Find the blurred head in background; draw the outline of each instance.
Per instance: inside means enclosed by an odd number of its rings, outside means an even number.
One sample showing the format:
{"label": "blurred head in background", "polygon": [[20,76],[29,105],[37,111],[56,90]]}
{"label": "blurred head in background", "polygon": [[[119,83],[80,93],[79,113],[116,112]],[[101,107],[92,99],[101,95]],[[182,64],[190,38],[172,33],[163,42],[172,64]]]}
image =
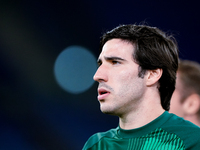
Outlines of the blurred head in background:
{"label": "blurred head in background", "polygon": [[200,64],[194,61],[184,60],[180,60],[179,63],[178,71],[177,72],[176,87],[171,99],[170,111],[169,112],[177,115],[184,118],[185,119],[190,121],[199,126],[200,126]]}

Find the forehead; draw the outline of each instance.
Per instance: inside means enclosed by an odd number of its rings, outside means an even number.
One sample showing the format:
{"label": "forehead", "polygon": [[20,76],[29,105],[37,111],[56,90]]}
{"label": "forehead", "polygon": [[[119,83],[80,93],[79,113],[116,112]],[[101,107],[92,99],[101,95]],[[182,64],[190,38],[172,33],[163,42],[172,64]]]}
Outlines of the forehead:
{"label": "forehead", "polygon": [[127,41],[120,39],[112,39],[108,41],[107,41],[104,45],[102,49],[102,51],[99,57],[101,60],[101,57],[108,56],[108,57],[111,56],[115,56],[124,58],[129,59],[133,59],[134,45],[131,43]]}

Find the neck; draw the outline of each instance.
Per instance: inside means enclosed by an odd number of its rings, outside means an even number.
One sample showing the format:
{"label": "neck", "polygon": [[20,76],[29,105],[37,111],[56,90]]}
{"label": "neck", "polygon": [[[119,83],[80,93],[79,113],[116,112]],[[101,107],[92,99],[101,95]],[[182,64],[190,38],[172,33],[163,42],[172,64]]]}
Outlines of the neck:
{"label": "neck", "polygon": [[142,100],[138,106],[134,107],[138,109],[135,109],[122,116],[119,117],[119,124],[122,129],[133,129],[141,127],[149,123],[158,117],[162,114],[163,114],[165,110],[162,107],[160,101],[160,97],[157,93],[157,95],[155,95],[151,93],[150,95]]}
{"label": "neck", "polygon": [[160,110],[155,112],[154,110],[148,111],[139,112],[134,115],[130,115],[126,117],[120,118],[119,120],[119,124],[122,129],[133,129],[141,127],[149,123],[158,117],[162,114],[163,114],[165,110],[164,109],[160,109]]}

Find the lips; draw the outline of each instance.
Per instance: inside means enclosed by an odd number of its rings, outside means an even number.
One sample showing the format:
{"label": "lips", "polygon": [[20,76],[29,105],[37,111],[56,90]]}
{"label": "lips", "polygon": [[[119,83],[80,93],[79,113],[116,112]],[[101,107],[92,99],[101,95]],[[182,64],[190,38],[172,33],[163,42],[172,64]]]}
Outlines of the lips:
{"label": "lips", "polygon": [[101,88],[102,89],[98,89],[98,100],[102,100],[106,98],[110,93],[108,90]]}

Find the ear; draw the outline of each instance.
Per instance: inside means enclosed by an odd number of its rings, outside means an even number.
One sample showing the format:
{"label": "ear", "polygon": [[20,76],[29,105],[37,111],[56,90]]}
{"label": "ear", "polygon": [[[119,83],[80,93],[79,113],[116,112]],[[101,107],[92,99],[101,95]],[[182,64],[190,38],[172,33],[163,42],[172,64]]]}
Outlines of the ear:
{"label": "ear", "polygon": [[159,69],[152,70],[148,70],[147,77],[147,83],[146,81],[147,86],[151,86],[157,82],[159,82],[157,81],[161,78],[163,71],[162,69],[158,68]]}
{"label": "ear", "polygon": [[186,115],[193,115],[197,113],[199,111],[200,107],[200,97],[199,95],[195,93],[196,94],[193,94],[186,98],[186,99],[183,104],[183,109]]}

